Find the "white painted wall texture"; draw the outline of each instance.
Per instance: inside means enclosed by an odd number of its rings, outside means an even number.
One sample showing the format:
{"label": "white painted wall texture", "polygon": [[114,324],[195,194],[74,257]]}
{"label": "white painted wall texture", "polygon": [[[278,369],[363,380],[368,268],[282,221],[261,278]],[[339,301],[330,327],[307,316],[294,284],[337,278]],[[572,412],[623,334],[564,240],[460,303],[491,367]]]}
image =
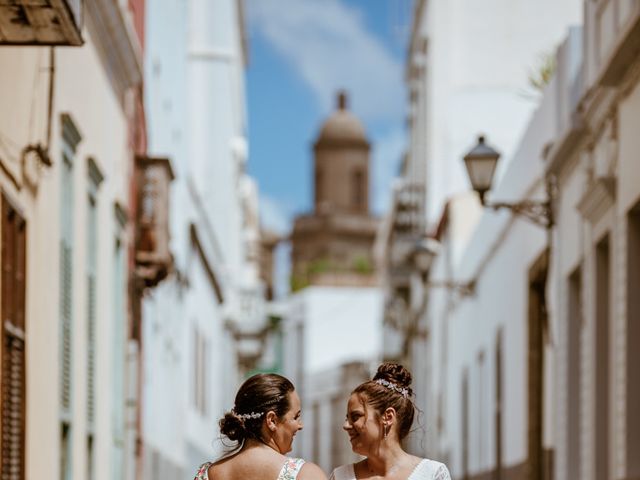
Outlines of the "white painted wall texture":
{"label": "white painted wall texture", "polygon": [[[543,448],[553,450],[552,475],[557,479],[635,478],[640,470],[637,459],[640,426],[633,408],[640,386],[630,363],[638,359],[632,347],[637,338],[633,293],[636,289],[638,238],[633,236],[640,197],[640,164],[636,155],[640,144],[634,129],[640,115],[640,82],[637,57],[619,61],[629,44],[637,40],[630,27],[640,20],[640,8],[612,1],[596,5],[587,1],[584,34],[573,28],[558,55],[558,68],[491,198],[502,201],[545,198],[541,181],[546,174],[556,178],[555,225],[548,245],[544,230],[506,212],[485,212],[458,263],[450,263],[451,239],[444,234],[444,249],[430,272],[431,279],[449,275],[460,281],[476,279],[476,292],[472,297],[456,298],[431,289],[426,320],[431,335],[419,357],[433,367],[422,380],[428,384],[427,417],[438,433],[429,436],[427,452],[446,461],[454,475],[463,475],[462,412],[462,377],[469,374],[469,444],[468,473],[473,478],[492,472],[495,467],[496,437],[493,423],[494,399],[495,342],[500,331],[503,350],[503,388],[502,467],[511,473],[528,460],[528,323],[529,312],[528,285],[530,268],[549,244],[552,260],[546,289],[550,324],[544,346]],[[598,260],[604,239],[608,240],[610,271],[603,273]],[[609,363],[607,378],[598,377],[601,364]],[[602,286],[608,282],[609,305],[604,303]],[[608,332],[605,351],[599,336]],[[580,271],[579,285],[570,280]]]}
{"label": "white painted wall texture", "polygon": [[114,212],[115,202],[126,208],[133,155],[129,147],[127,104],[111,83],[108,69],[99,53],[108,39],[97,37],[93,28],[83,30],[84,46],[80,48],[56,48],[55,53],[55,84],[52,109],[51,167],[39,166],[31,176],[37,185],[37,192],[27,188],[20,166],[20,149],[31,143],[42,142],[46,139],[49,48],[3,46],[0,50],[0,101],[3,110],[0,116],[1,160],[22,187],[18,190],[5,174],[0,175],[0,187],[27,222],[26,320],[27,341],[26,478],[35,478],[45,472],[52,477],[60,478],[60,315],[60,240],[62,141],[61,114],[68,114],[82,137],[73,158],[73,220],[72,353],[75,360],[72,372],[72,448],[69,474],[76,478],[87,478],[88,465],[87,444],[87,294],[86,281],[88,246],[87,220],[89,180],[88,159],[92,158],[105,178],[97,190],[96,334],[95,379],[94,479],[101,480],[113,479],[113,437],[111,412],[114,408],[113,402],[115,321],[126,322],[126,311],[116,312],[114,287],[121,284],[125,296],[126,281],[125,270],[118,272],[115,268],[114,247],[116,238],[121,238],[125,251],[129,246],[128,232],[120,230]]}
{"label": "white painted wall texture", "polygon": [[[145,455],[145,478],[153,479],[156,472],[172,468],[176,476],[187,477],[204,461],[214,459],[223,452],[216,423],[231,408],[239,380],[236,348],[231,330],[225,324],[230,321],[241,327],[243,322],[250,322],[249,328],[256,328],[264,313],[260,306],[262,290],[258,277],[257,258],[252,258],[250,250],[256,240],[257,186],[243,173],[247,155],[244,79],[245,53],[241,41],[243,33],[237,0],[191,1],[187,6],[181,1],[160,2],[147,2],[147,54],[146,69],[148,84],[146,103],[149,120],[149,150],[154,155],[170,157],[176,173],[172,187],[171,210],[171,246],[175,261],[175,272],[145,300],[145,442],[149,447]],[[240,298],[241,292],[249,292],[257,306],[254,314],[244,314]],[[206,269],[212,269],[224,301],[218,298]],[[192,231],[196,232],[204,252],[201,256],[192,240]],[[196,338],[205,343],[203,355],[197,360]],[[197,392],[204,388],[204,407],[196,399]],[[196,378],[200,367],[205,377]]]}
{"label": "white painted wall texture", "polygon": [[429,224],[436,224],[448,196],[466,191],[469,187],[461,158],[474,144],[478,133],[486,134],[490,143],[501,150],[506,164],[513,154],[540,96],[528,85],[528,75],[541,67],[543,54],[552,54],[563,38],[568,25],[580,23],[582,12],[580,0],[560,2],[550,0],[534,3],[491,0],[470,4],[461,0],[427,1],[414,33],[426,40],[426,55],[416,52],[411,62],[425,65],[425,72],[415,87],[422,93],[415,98],[416,117],[424,119],[415,125],[422,130],[414,136],[413,144],[426,135],[425,156],[416,158],[417,162],[426,162],[427,196],[427,218]]}

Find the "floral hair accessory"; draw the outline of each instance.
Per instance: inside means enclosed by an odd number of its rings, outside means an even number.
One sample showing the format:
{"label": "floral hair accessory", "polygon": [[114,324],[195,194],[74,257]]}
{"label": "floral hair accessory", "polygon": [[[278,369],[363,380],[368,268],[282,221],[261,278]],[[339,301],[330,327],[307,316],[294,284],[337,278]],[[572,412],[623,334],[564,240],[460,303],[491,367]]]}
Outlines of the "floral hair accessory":
{"label": "floral hair accessory", "polygon": [[384,379],[378,379],[374,382],[385,387],[397,393],[401,394],[404,398],[408,398],[409,394],[409,390],[406,388],[401,387],[395,384]]}
{"label": "floral hair accessory", "polygon": [[238,414],[234,409],[233,412],[236,416],[242,420],[246,420],[253,419],[261,418],[264,414],[264,412],[254,412],[243,414]]}

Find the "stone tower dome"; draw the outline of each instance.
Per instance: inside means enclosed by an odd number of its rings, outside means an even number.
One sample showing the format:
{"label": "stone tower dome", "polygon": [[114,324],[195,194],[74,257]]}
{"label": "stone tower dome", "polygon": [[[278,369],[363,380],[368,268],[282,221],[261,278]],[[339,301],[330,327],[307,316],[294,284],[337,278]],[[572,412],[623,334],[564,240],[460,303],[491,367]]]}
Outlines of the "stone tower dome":
{"label": "stone tower dome", "polygon": [[292,273],[291,284],[294,291],[310,285],[325,286],[370,286],[378,284],[372,250],[379,221],[369,213],[368,193],[369,175],[369,157],[370,145],[363,126],[357,117],[347,110],[347,95],[340,91],[337,96],[337,108],[322,125],[313,146],[314,158],[315,211],[296,217],[291,237],[292,249]]}
{"label": "stone tower dome", "polygon": [[347,97],[346,92],[342,91],[338,93],[337,102],[337,109],[325,122],[321,128],[315,146],[316,150],[325,146],[360,146],[369,148],[369,143],[367,139],[364,127],[357,117],[350,112],[347,108]]}
{"label": "stone tower dome", "polygon": [[358,118],[347,109],[347,94],[342,91],[337,94],[337,108],[323,124],[314,145],[315,163],[314,175],[315,207],[316,214],[330,211],[368,215],[369,154],[370,146],[364,127]]}

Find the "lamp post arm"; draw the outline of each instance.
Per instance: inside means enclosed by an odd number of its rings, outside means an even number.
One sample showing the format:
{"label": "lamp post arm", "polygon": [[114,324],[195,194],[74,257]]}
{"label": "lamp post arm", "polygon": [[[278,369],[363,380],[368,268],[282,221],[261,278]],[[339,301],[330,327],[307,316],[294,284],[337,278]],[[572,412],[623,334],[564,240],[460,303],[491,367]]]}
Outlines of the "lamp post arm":
{"label": "lamp post arm", "polygon": [[552,228],[554,224],[551,203],[550,201],[538,201],[524,200],[524,201],[513,203],[501,202],[489,203],[485,203],[485,206],[496,211],[500,209],[507,209],[511,211],[516,215],[522,216],[538,225],[548,229]]}
{"label": "lamp post arm", "polygon": [[467,283],[460,283],[452,281],[426,281],[428,282],[424,285],[428,288],[443,288],[454,291],[462,296],[467,296],[475,294],[475,282],[472,281]]}

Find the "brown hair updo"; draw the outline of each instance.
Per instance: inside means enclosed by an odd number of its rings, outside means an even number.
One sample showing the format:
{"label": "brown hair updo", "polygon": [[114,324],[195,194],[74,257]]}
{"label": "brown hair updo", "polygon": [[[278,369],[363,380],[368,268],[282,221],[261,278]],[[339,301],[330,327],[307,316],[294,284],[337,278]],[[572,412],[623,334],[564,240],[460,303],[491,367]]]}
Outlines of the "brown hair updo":
{"label": "brown hair updo", "polygon": [[[412,382],[412,375],[404,366],[394,363],[383,363],[378,368],[372,380],[363,383],[354,389],[352,393],[360,395],[378,414],[383,415],[386,409],[390,407],[395,409],[398,421],[397,433],[400,440],[406,437],[410,431],[413,423],[415,408],[412,400],[413,392],[410,386]],[[396,389],[377,383],[378,380],[385,381],[393,385]],[[406,397],[397,390],[405,389],[407,393]]]}
{"label": "brown hair updo", "polygon": [[[261,428],[267,412],[272,410],[280,419],[290,410],[289,393],[294,391],[294,385],[286,378],[277,374],[256,374],[245,381],[237,392],[235,399],[235,405],[231,411],[225,413],[224,417],[220,419],[219,424],[221,433],[231,440],[241,444],[247,439],[251,438],[262,441],[261,434]],[[248,414],[259,414],[249,418]]]}

